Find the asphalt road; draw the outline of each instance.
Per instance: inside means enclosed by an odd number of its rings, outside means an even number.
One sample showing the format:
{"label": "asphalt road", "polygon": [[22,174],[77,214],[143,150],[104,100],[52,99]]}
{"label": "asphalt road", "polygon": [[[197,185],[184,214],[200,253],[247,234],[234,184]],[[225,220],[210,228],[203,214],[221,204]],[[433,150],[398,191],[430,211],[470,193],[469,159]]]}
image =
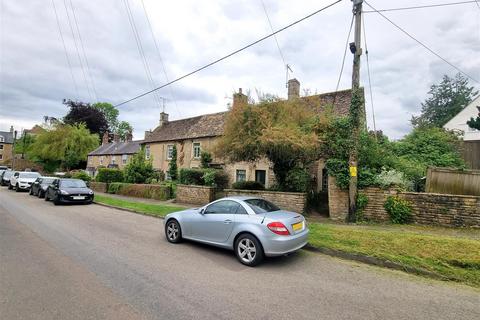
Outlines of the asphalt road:
{"label": "asphalt road", "polygon": [[231,252],[187,242],[177,245],[168,244],[164,238],[162,220],[96,205],[84,206],[56,206],[22,193],[16,193],[0,188],[0,319],[206,319],[480,319],[480,291],[456,284],[429,280],[399,272],[363,265],[303,251],[287,257],[270,259],[257,268],[247,268],[238,263]]}

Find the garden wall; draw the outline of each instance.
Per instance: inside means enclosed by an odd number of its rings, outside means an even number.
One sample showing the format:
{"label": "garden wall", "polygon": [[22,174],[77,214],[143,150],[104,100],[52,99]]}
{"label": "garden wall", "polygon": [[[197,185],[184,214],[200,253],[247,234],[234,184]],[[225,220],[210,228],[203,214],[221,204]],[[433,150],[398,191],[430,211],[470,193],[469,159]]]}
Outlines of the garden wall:
{"label": "garden wall", "polygon": [[188,185],[184,185],[178,184],[176,191],[176,201],[180,203],[196,204],[200,205],[204,205],[214,200],[215,198],[215,188],[211,187],[204,186]]}
{"label": "garden wall", "polygon": [[377,188],[368,188],[359,191],[368,197],[368,203],[364,211],[364,217],[367,219],[381,222],[385,222],[389,221],[389,216],[384,208],[384,204],[388,196],[392,195],[396,195],[409,201],[412,206],[412,217],[414,223],[429,225],[438,225],[452,227],[480,227],[480,197],[476,196],[447,195],[443,194],[404,192],[399,192],[391,190],[384,190]]}
{"label": "garden wall", "polygon": [[89,186],[93,191],[105,193],[107,192],[107,187],[108,187],[107,183],[100,182],[96,182],[92,181],[93,182],[89,182]]}
{"label": "garden wall", "polygon": [[328,193],[329,215],[330,219],[337,221],[346,221],[348,215],[349,205],[349,198],[348,191],[340,189],[336,184],[336,180],[333,176],[328,176]]}
{"label": "garden wall", "polygon": [[243,195],[259,197],[272,202],[278,206],[282,209],[286,210],[300,213],[304,213],[306,206],[306,202],[307,198],[306,193],[280,192],[271,191],[255,190],[246,190],[228,189],[224,189],[225,196],[236,196]]}

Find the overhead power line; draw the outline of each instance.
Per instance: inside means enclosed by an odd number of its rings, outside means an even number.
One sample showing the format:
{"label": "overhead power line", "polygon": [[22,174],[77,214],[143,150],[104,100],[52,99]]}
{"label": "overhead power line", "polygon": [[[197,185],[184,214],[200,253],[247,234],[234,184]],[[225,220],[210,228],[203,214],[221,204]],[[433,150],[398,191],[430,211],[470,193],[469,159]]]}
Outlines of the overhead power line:
{"label": "overhead power line", "polygon": [[[274,29],[269,16],[267,9],[263,0],[260,0],[261,3],[269,25],[272,33],[273,31],[274,33]],[[286,66],[287,64],[282,51],[279,45],[278,39],[277,38],[275,34],[273,37],[275,41],[280,56],[283,62],[283,65]]]}
{"label": "overhead power line", "polygon": [[344,69],[345,62],[348,46],[349,48],[349,41],[351,34],[352,29],[354,20],[354,16],[352,14],[352,17],[349,29],[346,40],[346,43],[344,47],[344,51],[342,61],[341,67],[339,75],[336,86],[335,93],[334,103],[333,104],[335,103],[336,94],[339,88]]}
{"label": "overhead power line", "polygon": [[376,9],[366,1],[364,1],[366,5],[376,12],[386,20],[406,35],[413,40],[423,47],[428,51],[449,65],[453,68],[467,77],[477,83],[480,83],[479,81],[467,73],[465,72],[455,65],[447,60],[443,57],[437,53],[425,44],[413,36],[404,29],[387,17]]}
{"label": "overhead power line", "polygon": [[369,60],[369,53],[367,43],[366,31],[365,24],[365,16],[362,20],[363,27],[363,31],[365,47],[366,58],[367,66],[367,73],[368,75],[369,89],[371,106],[373,123],[375,137],[377,137],[376,123],[373,96],[372,85],[370,69]]}
{"label": "overhead power line", "polygon": [[67,62],[75,89],[77,99],[79,99],[79,92],[77,84],[75,79],[73,70],[69,55],[67,50],[60,23],[57,11],[54,0],[52,0],[52,4],[56,19],[57,25],[57,26],[63,46]]}
{"label": "overhead power line", "polygon": [[437,7],[451,6],[468,4],[475,3],[480,7],[479,3],[478,5],[478,0],[472,0],[468,1],[454,2],[449,3],[445,3],[426,5],[416,6],[404,7],[396,8],[378,9],[377,11],[373,10],[366,10],[362,12],[364,13],[373,13],[380,12],[397,11],[410,10],[419,9],[423,9]]}
{"label": "overhead power line", "polygon": [[295,21],[284,27],[253,42],[222,57],[213,61],[182,76],[149,91],[145,92],[125,101],[118,104],[115,106],[117,107],[142,97],[160,89],[172,84],[192,75],[201,71],[224,60],[257,44],[287,29],[317,14],[337,4],[343,0],[338,0],[300,19]]}

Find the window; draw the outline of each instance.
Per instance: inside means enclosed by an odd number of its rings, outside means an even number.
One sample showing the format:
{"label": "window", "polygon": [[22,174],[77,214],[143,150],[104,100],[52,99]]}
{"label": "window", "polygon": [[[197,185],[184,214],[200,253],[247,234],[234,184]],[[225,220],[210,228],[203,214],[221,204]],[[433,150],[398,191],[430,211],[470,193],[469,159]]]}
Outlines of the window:
{"label": "window", "polygon": [[0,144],[0,150],[3,150],[4,149],[4,145],[2,144]]}
{"label": "window", "polygon": [[266,170],[256,170],[255,173],[255,181],[260,183],[266,186]]}
{"label": "window", "polygon": [[198,142],[194,143],[193,144],[193,157],[196,159],[200,158],[201,154],[201,150],[200,143]]}
{"label": "window", "polygon": [[3,160],[3,156],[4,155],[0,154],[0,160]]}
{"label": "window", "polygon": [[205,211],[205,214],[235,214],[240,204],[234,201],[230,200],[222,200],[208,206]]}
{"label": "window", "polygon": [[100,165],[103,165],[104,160],[104,156],[101,156],[100,159]]}
{"label": "window", "polygon": [[173,145],[167,145],[167,160],[172,160],[173,156]]}
{"label": "window", "polygon": [[5,138],[2,136],[0,136],[0,142],[5,142]]}
{"label": "window", "polygon": [[237,209],[236,214],[248,214],[245,208],[241,205],[239,205],[239,207]]}
{"label": "window", "polygon": [[150,154],[151,156],[150,151],[150,147],[148,144],[145,148],[145,157],[148,161],[150,158]]}
{"label": "window", "polygon": [[116,164],[116,156],[112,156],[111,159],[111,164]]}
{"label": "window", "polygon": [[246,181],[246,170],[236,170],[236,182],[245,181]]}
{"label": "window", "polygon": [[245,201],[256,214],[262,214],[268,212],[278,211],[281,209],[277,207],[277,206],[270,202],[262,199],[248,199],[250,200],[245,200]]}
{"label": "window", "polygon": [[126,154],[122,155],[122,164],[127,164],[128,156],[129,155]]}

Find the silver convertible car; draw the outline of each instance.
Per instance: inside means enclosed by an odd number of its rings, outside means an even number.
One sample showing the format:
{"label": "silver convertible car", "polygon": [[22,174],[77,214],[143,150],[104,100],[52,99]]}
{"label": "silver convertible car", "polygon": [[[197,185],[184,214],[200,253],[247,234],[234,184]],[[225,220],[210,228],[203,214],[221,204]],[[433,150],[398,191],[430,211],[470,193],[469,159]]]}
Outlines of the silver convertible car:
{"label": "silver convertible car", "polygon": [[183,238],[233,250],[240,262],[248,266],[254,266],[260,263],[265,256],[278,256],[293,252],[302,248],[307,243],[308,233],[305,218],[297,213],[282,210],[270,202],[260,198],[250,197],[228,197],[210,203],[204,207],[191,209],[168,214],[165,219],[165,234],[168,241],[172,243],[179,243]]}

